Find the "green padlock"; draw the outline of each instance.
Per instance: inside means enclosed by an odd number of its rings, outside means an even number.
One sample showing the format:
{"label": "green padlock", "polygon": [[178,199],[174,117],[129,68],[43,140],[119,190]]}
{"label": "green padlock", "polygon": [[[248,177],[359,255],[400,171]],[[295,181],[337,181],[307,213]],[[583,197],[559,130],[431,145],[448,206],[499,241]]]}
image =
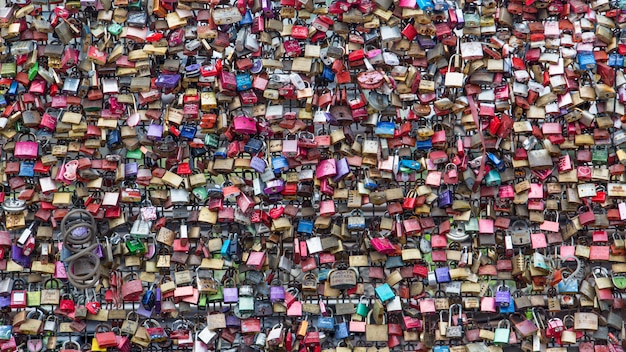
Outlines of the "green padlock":
{"label": "green padlock", "polygon": [[143,159],[143,154],[141,150],[142,149],[137,148],[137,149],[131,151],[127,151],[126,156],[127,159]]}
{"label": "green padlock", "polygon": [[356,314],[363,317],[366,317],[369,312],[369,308],[368,306],[369,302],[367,298],[365,296],[361,296],[360,300],[356,308]]}
{"label": "green padlock", "polygon": [[510,332],[510,322],[507,320],[501,320],[498,325],[499,326],[495,329],[494,338],[494,344],[506,344],[509,342]]}
{"label": "green padlock", "polygon": [[130,12],[130,10],[141,11],[142,9],[142,1],[131,1],[128,4],[128,8]]}
{"label": "green padlock", "polygon": [[29,69],[28,74],[29,81],[31,81],[37,76],[38,72],[39,66],[38,62],[34,62],[36,63]]}
{"label": "green padlock", "polygon": [[604,146],[600,146],[596,145],[592,153],[592,160],[593,164],[598,165],[606,164],[608,160],[608,149]]}
{"label": "green padlock", "polygon": [[217,148],[219,143],[219,138],[217,135],[213,134],[208,134],[205,136],[204,143],[207,147],[210,147]]}
{"label": "green padlock", "polygon": [[477,232],[479,231],[478,220],[479,219],[474,216],[470,217],[469,221],[464,224],[464,228],[465,232],[471,232],[469,233]]}
{"label": "green padlock", "polygon": [[207,303],[208,298],[206,294],[202,293],[203,294],[200,294],[198,302],[198,307],[201,309],[206,309]]}
{"label": "green padlock", "polygon": [[15,62],[5,62],[7,63],[3,63],[1,68],[0,69],[0,75],[4,78],[15,78],[17,70],[17,67]]}
{"label": "green padlock", "polygon": [[41,303],[41,291],[42,290],[37,287],[36,289],[33,285],[29,283],[28,288],[26,299],[27,305],[29,307],[39,307]]}
{"label": "green padlock", "polygon": [[109,24],[108,31],[109,33],[115,36],[117,36],[121,34],[123,30],[123,27],[119,24],[114,22],[110,26]]}
{"label": "green padlock", "polygon": [[240,312],[253,312],[254,310],[254,297],[252,296],[242,296],[240,295],[238,303],[238,307]]}
{"label": "green padlock", "polygon": [[216,302],[223,301],[223,295],[222,286],[219,286],[217,291],[216,292],[216,293],[210,295],[209,294],[207,298],[209,302]]}
{"label": "green padlock", "polygon": [[619,274],[615,274],[612,276],[612,280],[615,287],[621,290],[626,289],[626,275],[622,273],[617,273]]}
{"label": "green padlock", "polygon": [[204,202],[208,197],[208,192],[205,187],[197,187],[192,190],[192,194],[202,202]]}
{"label": "green padlock", "polygon": [[131,255],[141,255],[145,254],[147,250],[145,244],[140,240],[138,238],[128,235],[124,237],[125,241],[125,244]]}
{"label": "green padlock", "polygon": [[480,25],[480,16],[478,13],[474,12],[469,12],[471,13],[466,13],[464,14],[465,26],[473,28],[479,27]]}

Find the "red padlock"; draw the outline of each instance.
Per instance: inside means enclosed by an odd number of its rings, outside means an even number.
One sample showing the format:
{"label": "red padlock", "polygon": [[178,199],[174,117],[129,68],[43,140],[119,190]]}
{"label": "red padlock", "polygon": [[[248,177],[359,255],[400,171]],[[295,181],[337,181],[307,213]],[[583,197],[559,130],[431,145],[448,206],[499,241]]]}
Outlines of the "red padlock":
{"label": "red padlock", "polygon": [[15,279],[12,286],[11,293],[10,308],[17,309],[26,308],[27,304],[26,293],[27,293],[24,281],[23,279]]}
{"label": "red padlock", "polygon": [[87,302],[85,305],[85,307],[90,314],[95,315],[99,312],[101,308],[101,304],[99,302],[95,301],[90,301],[92,302]]}
{"label": "red padlock", "polygon": [[560,337],[563,331],[565,330],[564,325],[561,319],[559,318],[553,318],[549,320],[547,329],[546,330],[546,336],[551,338]]}
{"label": "red padlock", "polygon": [[319,331],[318,332],[316,327],[316,331],[308,331],[305,336],[303,341],[305,346],[317,346],[320,344],[320,340]]}
{"label": "red padlock", "polygon": [[72,298],[72,296],[68,294],[64,294],[61,299],[59,303],[59,309],[64,312],[69,313],[71,313],[75,311],[75,303]]}

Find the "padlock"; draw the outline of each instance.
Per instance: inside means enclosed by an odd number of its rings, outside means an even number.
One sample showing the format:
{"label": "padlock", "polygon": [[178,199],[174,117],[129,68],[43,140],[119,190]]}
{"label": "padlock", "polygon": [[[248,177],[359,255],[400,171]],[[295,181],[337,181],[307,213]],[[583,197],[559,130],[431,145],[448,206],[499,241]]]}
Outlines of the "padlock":
{"label": "padlock", "polygon": [[361,316],[362,317],[366,317],[369,311],[368,305],[367,303],[367,299],[365,296],[361,296],[357,305],[356,310],[356,314]]}
{"label": "padlock", "polygon": [[510,331],[510,322],[505,319],[500,321],[494,333],[494,340],[493,340],[495,344],[507,344],[509,343]]}
{"label": "padlock", "polygon": [[386,302],[392,300],[395,296],[395,294],[391,287],[386,283],[383,284],[375,288],[375,292],[377,297],[383,302]]}
{"label": "padlock", "polygon": [[501,307],[506,307],[510,304],[511,296],[508,286],[504,285],[502,285],[497,287],[495,298],[497,306],[498,305]]}

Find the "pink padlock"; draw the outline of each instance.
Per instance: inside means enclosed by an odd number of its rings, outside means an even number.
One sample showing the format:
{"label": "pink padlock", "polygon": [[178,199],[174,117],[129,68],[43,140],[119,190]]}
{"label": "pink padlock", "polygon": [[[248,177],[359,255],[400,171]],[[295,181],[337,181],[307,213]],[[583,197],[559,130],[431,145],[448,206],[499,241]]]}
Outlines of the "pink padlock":
{"label": "pink padlock", "polygon": [[290,138],[290,136],[288,136],[283,140],[282,147],[282,154],[286,157],[295,157],[298,155],[299,151],[298,142],[296,138]]}
{"label": "pink padlock", "polygon": [[224,70],[222,70],[220,74],[220,81],[222,88],[226,89],[227,90],[236,91],[237,88],[236,77],[234,73]]}
{"label": "pink padlock", "polygon": [[236,133],[242,134],[246,134],[253,135],[257,133],[257,127],[256,122],[253,118],[246,116],[241,115],[233,118],[234,129]]}
{"label": "pink padlock", "polygon": [[[32,134],[23,134],[19,136],[18,140],[15,144],[14,155],[16,158],[23,159],[36,159],[38,155],[38,149],[39,145],[36,141],[36,137]],[[31,138],[32,136],[32,140],[23,141],[23,137]]]}
{"label": "pink padlock", "polygon": [[336,167],[336,161],[333,157],[329,159],[325,159],[320,161],[316,169],[316,178],[321,179],[329,177],[333,177],[336,176],[337,172]]}

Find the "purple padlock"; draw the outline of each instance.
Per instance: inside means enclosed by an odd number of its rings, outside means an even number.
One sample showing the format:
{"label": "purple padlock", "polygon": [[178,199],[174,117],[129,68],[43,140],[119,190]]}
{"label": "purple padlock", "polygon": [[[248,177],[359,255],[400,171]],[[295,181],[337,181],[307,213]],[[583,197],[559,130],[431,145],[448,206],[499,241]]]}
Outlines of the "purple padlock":
{"label": "purple padlock", "polygon": [[158,88],[167,89],[171,89],[175,88],[178,84],[181,78],[181,74],[162,74],[160,75],[159,75],[155,82],[156,87]]}
{"label": "purple padlock", "polygon": [[277,285],[279,286],[270,286],[270,300],[272,303],[282,301],[284,301],[285,297],[285,291],[283,286],[281,285]]}
{"label": "purple padlock", "polygon": [[7,295],[9,296],[0,296],[0,309],[2,309],[9,308],[11,303],[11,295]]}
{"label": "purple padlock", "polygon": [[139,304],[136,310],[136,313],[146,318],[150,318],[151,317],[154,310],[154,308],[150,310],[148,310],[141,304]]}
{"label": "purple padlock", "polygon": [[148,126],[147,137],[148,139],[156,141],[161,139],[163,135],[163,125],[159,124],[151,123],[149,127]]}
{"label": "purple padlock", "polygon": [[261,2],[262,8],[264,15],[264,17],[270,19],[274,18],[274,15],[272,7],[272,1],[268,0],[262,0]]}
{"label": "purple padlock", "polygon": [[440,283],[446,283],[451,281],[451,279],[449,271],[449,267],[445,266],[447,267],[440,267],[435,269],[435,273],[437,282]]}
{"label": "purple padlock", "polygon": [[332,178],[334,182],[338,182],[344,179],[350,172],[350,167],[346,158],[345,157],[336,161],[336,170],[337,174]]}
{"label": "purple padlock", "polygon": [[235,285],[233,279],[228,279],[224,281],[223,294],[223,299],[224,303],[237,303],[239,299],[238,289]]}
{"label": "purple padlock", "polygon": [[448,189],[447,189],[440,191],[440,192],[438,196],[438,206],[440,209],[444,209],[449,207],[452,203],[452,192]]}
{"label": "purple padlock", "polygon": [[508,286],[504,285],[500,285],[502,286],[499,286],[496,292],[495,299],[496,304],[501,307],[505,307],[509,306],[511,297],[510,290],[509,292]]}
{"label": "purple padlock", "polygon": [[160,286],[156,288],[155,300],[155,304],[154,309],[157,315],[159,315],[161,312],[161,298],[162,298]]}
{"label": "purple padlock", "polygon": [[102,247],[99,243],[94,250],[91,252],[96,255],[100,258],[103,258],[103,254]]}
{"label": "purple padlock", "polygon": [[338,121],[334,115],[328,111],[325,111],[324,114],[325,114],[327,123],[332,124],[330,125],[335,126],[339,125]]}
{"label": "purple padlock", "polygon": [[133,177],[137,176],[138,170],[138,163],[136,162],[129,162],[125,164],[124,163],[125,173],[125,177]]}
{"label": "purple padlock", "polygon": [[27,256],[23,254],[23,249],[16,245],[17,244],[12,244],[11,253],[11,259],[18,264],[23,267],[30,267],[31,265],[31,260],[30,256]]}
{"label": "purple padlock", "polygon": [[226,315],[226,326],[229,327],[234,327],[239,328],[241,325],[240,319],[233,315]]}
{"label": "purple padlock", "polygon": [[257,156],[253,156],[250,162],[250,167],[259,173],[263,173],[265,170],[267,166],[267,161],[264,159],[260,158]]}
{"label": "purple padlock", "polygon": [[264,189],[264,193],[268,195],[276,194],[282,192],[284,188],[284,180],[282,179],[278,179],[276,180],[272,180],[266,183],[266,188]]}

